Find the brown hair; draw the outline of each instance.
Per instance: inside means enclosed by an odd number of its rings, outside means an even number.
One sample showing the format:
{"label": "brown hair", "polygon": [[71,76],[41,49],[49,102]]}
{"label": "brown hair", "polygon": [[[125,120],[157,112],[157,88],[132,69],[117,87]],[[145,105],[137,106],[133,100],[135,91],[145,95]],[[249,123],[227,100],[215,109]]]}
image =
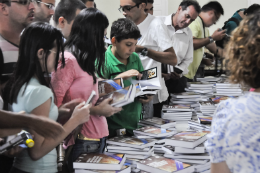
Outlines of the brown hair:
{"label": "brown hair", "polygon": [[227,54],[228,52],[227,63],[228,68],[230,71],[230,81],[233,83],[238,83],[245,84],[251,87],[256,88],[260,88],[260,52],[259,54],[260,48],[260,13],[258,12],[253,15],[249,16],[242,21],[241,22],[238,28],[233,31],[233,35],[227,45]]}

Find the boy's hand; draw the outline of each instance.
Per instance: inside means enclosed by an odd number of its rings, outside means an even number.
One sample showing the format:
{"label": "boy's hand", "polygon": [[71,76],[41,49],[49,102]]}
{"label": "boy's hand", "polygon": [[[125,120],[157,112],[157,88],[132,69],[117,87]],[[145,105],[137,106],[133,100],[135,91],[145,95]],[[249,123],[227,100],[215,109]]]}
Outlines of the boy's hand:
{"label": "boy's hand", "polygon": [[144,95],[149,99],[139,99],[139,101],[143,104],[148,103],[152,100],[154,96],[152,95]]}
{"label": "boy's hand", "polygon": [[142,75],[143,74],[140,74],[137,70],[131,69],[133,70],[129,70],[120,74],[114,78],[121,78],[126,79],[131,78],[136,76],[137,77],[139,78],[137,79],[141,79]]}

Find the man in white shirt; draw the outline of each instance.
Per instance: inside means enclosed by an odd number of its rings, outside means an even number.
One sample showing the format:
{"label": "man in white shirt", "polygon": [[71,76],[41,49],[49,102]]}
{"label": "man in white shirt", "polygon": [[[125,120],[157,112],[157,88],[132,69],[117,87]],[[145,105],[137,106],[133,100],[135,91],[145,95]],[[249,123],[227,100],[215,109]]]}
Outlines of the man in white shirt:
{"label": "man in white shirt", "polygon": [[153,15],[154,7],[153,5],[154,1],[155,0],[147,0],[147,4],[145,10],[145,12],[150,14]]}
{"label": "man in white shirt", "polygon": [[168,16],[163,17],[159,17],[164,23],[167,26],[172,43],[174,49],[177,56],[178,63],[175,67],[163,63],[163,76],[166,81],[166,85],[169,93],[177,93],[184,92],[187,82],[186,77],[182,75],[188,74],[188,68],[189,64],[193,61],[193,37],[191,29],[188,26],[196,19],[200,12],[201,8],[197,1],[191,0],[186,0],[181,2],[176,13]]}
{"label": "man in white shirt", "polygon": [[[165,82],[161,75],[161,63],[169,64],[173,66],[177,65],[177,58],[172,46],[172,44],[166,27],[161,20],[149,14],[145,13],[145,9],[147,2],[146,0],[120,0],[120,10],[124,16],[132,20],[138,27],[141,33],[142,37],[138,41],[136,48],[136,52],[140,54],[140,58],[142,62],[144,69],[149,69],[153,67],[157,67],[158,76],[161,82],[162,89],[158,93],[158,98],[156,95],[154,98],[154,103],[158,103],[167,100],[168,96],[168,92],[166,87]],[[147,114],[147,111],[152,111],[151,102],[149,108],[145,109]],[[148,116],[152,116],[152,113],[150,112]]]}

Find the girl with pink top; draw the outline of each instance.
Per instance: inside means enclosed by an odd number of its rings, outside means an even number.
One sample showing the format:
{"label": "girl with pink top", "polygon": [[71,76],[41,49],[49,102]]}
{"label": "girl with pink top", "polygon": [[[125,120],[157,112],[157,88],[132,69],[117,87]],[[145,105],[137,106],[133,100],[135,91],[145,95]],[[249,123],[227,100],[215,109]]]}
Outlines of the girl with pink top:
{"label": "girl with pink top", "polygon": [[[66,50],[64,54],[65,60],[65,67],[61,69],[62,63],[58,64],[58,71],[52,74],[52,84],[57,100],[56,104],[58,106],[77,98],[81,98],[87,101],[93,89],[97,94],[93,100],[92,104],[94,105],[99,97],[98,92],[98,81],[96,74],[101,77],[102,77],[101,71],[104,71],[105,55],[104,34],[109,24],[107,17],[100,11],[92,8],[82,10],[76,18],[73,24],[70,35],[65,45]],[[94,152],[99,153],[103,152],[105,145],[105,138],[109,133],[106,118],[122,110],[119,108],[115,108],[109,105],[111,99],[107,99],[97,106],[93,106],[90,110],[90,119],[86,124],[85,122],[75,142],[72,135],[68,136],[65,142],[65,147],[72,145],[74,146],[69,158],[69,166],[71,171],[73,171],[72,166],[72,162],[78,158],[80,154]]]}

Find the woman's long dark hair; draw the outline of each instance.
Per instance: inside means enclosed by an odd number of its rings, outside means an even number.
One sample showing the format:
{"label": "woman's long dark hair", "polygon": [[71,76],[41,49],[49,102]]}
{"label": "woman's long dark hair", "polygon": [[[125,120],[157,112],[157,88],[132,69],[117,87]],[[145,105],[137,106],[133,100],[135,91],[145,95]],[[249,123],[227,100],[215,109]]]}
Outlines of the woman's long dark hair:
{"label": "woman's long dark hair", "polygon": [[94,83],[96,83],[97,79],[95,74],[103,78],[102,72],[105,72],[104,68],[105,60],[105,54],[104,33],[105,29],[109,26],[109,22],[105,14],[98,10],[93,8],[89,8],[87,9],[83,9],[75,19],[71,31],[70,35],[65,45],[66,49],[69,49],[76,58],[81,68],[86,72],[93,77]]}
{"label": "woman's long dark hair", "polygon": [[[26,28],[22,34],[20,41],[19,54],[18,61],[13,75],[11,79],[12,85],[11,83],[10,100],[11,104],[17,101],[17,97],[20,90],[23,85],[26,84],[25,90],[28,84],[32,77],[36,77],[39,81],[40,84],[50,88],[50,80],[46,80],[45,75],[50,73],[47,69],[47,60],[51,50],[55,45],[56,40],[57,50],[55,64],[55,69],[56,71],[59,59],[60,58],[64,67],[65,62],[64,58],[63,41],[63,37],[61,32],[57,29],[47,23],[41,22],[34,22]],[[45,72],[43,72],[37,53],[39,49],[43,49],[45,58],[44,57],[45,63]],[[60,57],[60,52],[62,53]]]}

